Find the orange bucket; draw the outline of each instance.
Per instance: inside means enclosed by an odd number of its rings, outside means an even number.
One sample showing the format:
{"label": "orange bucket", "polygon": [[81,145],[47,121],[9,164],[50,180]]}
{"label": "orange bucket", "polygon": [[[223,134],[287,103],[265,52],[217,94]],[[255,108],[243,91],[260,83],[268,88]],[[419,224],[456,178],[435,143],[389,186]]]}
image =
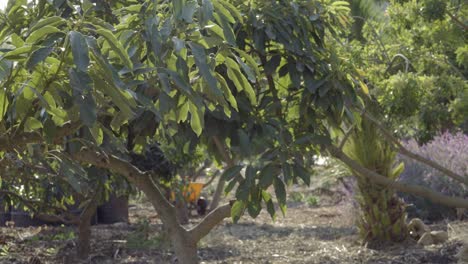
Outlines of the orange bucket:
{"label": "orange bucket", "polygon": [[[190,183],[186,186],[184,188],[182,192],[182,194],[187,202],[190,203],[192,203],[196,202],[199,197],[204,186],[204,183],[200,183],[192,182],[194,183]],[[175,193],[173,192],[171,192],[171,200],[174,201],[175,199]]]}

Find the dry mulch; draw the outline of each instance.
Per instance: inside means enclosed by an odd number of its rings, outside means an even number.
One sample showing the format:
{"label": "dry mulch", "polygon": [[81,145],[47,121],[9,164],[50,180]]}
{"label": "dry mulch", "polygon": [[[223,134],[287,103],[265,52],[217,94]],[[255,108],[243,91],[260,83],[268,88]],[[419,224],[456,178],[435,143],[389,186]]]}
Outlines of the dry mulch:
{"label": "dry mulch", "polygon": [[[388,264],[426,263],[441,264],[457,263],[456,255],[464,239],[468,239],[468,222],[449,222],[439,223],[432,228],[439,230],[444,229],[448,230],[450,237],[449,242],[439,245],[422,247],[412,243],[391,246],[376,250],[369,249],[359,243],[357,231],[353,224],[353,210],[351,205],[332,195],[326,198],[322,193],[320,207],[310,207],[304,202],[291,202],[285,217],[281,215],[273,222],[267,212],[262,212],[255,220],[245,216],[236,225],[228,218],[202,240],[199,246],[200,261],[207,264],[224,263],[298,263],[343,264],[347,263]],[[151,207],[147,202],[130,207],[130,224],[99,225],[93,227],[92,254],[88,260],[81,263],[173,263],[175,259],[163,234],[159,220]],[[75,246],[72,227],[45,227],[15,228],[1,227],[0,232],[0,263],[28,263],[33,257],[41,263],[79,263],[74,257]],[[303,192],[307,195],[318,194],[305,190],[296,190]]]}

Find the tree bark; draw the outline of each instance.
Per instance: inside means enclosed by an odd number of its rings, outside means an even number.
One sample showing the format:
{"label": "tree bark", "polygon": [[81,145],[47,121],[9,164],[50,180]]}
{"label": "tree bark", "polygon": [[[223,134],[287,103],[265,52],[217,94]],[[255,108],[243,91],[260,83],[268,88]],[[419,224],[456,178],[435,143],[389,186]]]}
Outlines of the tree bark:
{"label": "tree bark", "polygon": [[174,233],[169,233],[174,251],[178,261],[178,263],[185,264],[199,264],[197,249],[197,242],[190,237],[185,230],[180,230]]}
{"label": "tree bark", "polygon": [[[39,132],[22,132],[24,133],[19,133],[15,135],[9,135],[9,134],[0,137],[0,150],[5,151],[11,151],[22,148],[28,144],[33,143],[40,143],[44,142],[43,135]],[[54,144],[58,144],[62,141],[64,136],[69,135],[73,133],[80,128],[82,124],[78,122],[73,123],[67,123],[57,130],[54,139]]]}
{"label": "tree bark", "polygon": [[152,180],[150,172],[143,172],[128,162],[118,157],[101,152],[94,151],[89,149],[84,149],[72,155],[76,160],[94,165],[98,167],[105,168],[122,175],[138,188],[143,191],[159,215],[164,226],[170,236],[173,248],[181,264],[193,264],[198,263],[197,246],[197,242],[225,218],[230,216],[230,209],[231,205],[227,205],[219,207],[214,210],[209,214],[197,225],[191,229],[187,230],[177,221],[177,214],[176,209],[165,197],[161,190]]}
{"label": "tree bark", "polygon": [[92,197],[83,211],[80,215],[79,223],[78,228],[78,238],[77,257],[83,260],[88,258],[91,250],[90,242],[91,234],[91,223],[92,219],[96,212],[98,204],[98,198],[102,189],[99,185]]}
{"label": "tree bark", "polygon": [[180,225],[185,225],[189,223],[189,212],[187,202],[182,199],[184,198],[178,197],[175,203],[177,219]]}
{"label": "tree bark", "polygon": [[331,155],[345,163],[349,167],[355,171],[375,182],[386,187],[390,187],[402,192],[408,193],[426,198],[432,201],[432,202],[455,208],[468,208],[468,199],[464,199],[457,197],[452,197],[443,195],[430,189],[419,186],[404,184],[395,181],[385,177],[375,172],[370,170],[363,167],[344,153],[338,148],[332,145],[328,145],[327,148]]}

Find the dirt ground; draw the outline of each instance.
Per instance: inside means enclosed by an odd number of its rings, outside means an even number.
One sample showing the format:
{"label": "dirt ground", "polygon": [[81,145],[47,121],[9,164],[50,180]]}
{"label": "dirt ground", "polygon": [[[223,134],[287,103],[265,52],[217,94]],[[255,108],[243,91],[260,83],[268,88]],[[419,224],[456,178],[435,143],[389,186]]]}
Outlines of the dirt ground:
{"label": "dirt ground", "polygon": [[[236,225],[228,218],[202,240],[199,246],[199,255],[201,263],[211,264],[220,263],[315,263],[325,264],[364,263],[373,264],[384,263],[388,264],[427,263],[442,264],[457,263],[456,255],[464,239],[468,239],[468,222],[441,222],[431,228],[435,230],[448,230],[450,238],[445,244],[423,247],[419,246],[414,243],[386,247],[379,250],[372,250],[359,243],[357,231],[353,226],[353,210],[350,202],[344,200],[340,192],[313,190],[300,187],[289,191],[289,206],[286,216],[279,215],[274,223],[265,211],[255,219],[245,216]],[[93,226],[92,255],[85,263],[174,263],[175,259],[170,251],[157,216],[147,202],[140,202],[130,206],[130,224],[122,223]],[[48,263],[80,263],[74,258],[75,248],[73,227],[44,227],[18,228],[4,227],[0,229],[0,263],[27,263],[31,264]],[[200,220],[195,218],[191,220],[195,223]]]}

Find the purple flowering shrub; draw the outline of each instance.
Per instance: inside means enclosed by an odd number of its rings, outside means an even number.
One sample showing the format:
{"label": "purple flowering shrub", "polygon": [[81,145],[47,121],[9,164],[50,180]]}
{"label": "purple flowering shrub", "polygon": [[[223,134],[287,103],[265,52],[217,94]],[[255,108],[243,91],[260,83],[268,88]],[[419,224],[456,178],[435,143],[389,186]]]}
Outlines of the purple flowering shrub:
{"label": "purple flowering shrub", "polygon": [[[451,134],[447,132],[435,137],[432,141],[420,146],[414,139],[404,142],[404,146],[409,150],[435,162],[463,176],[468,177],[468,136],[460,132],[456,134]],[[467,187],[457,181],[453,180],[437,170],[419,162],[399,154],[399,159],[405,163],[405,170],[400,176],[399,180],[405,183],[414,184],[430,188],[435,191],[451,196],[464,197],[468,196],[468,191]],[[456,215],[455,209],[442,206],[431,202],[423,198],[405,194],[400,194],[407,203],[414,205],[415,209],[409,212],[410,217],[419,217],[430,221],[434,221],[446,218],[454,218]]]}

